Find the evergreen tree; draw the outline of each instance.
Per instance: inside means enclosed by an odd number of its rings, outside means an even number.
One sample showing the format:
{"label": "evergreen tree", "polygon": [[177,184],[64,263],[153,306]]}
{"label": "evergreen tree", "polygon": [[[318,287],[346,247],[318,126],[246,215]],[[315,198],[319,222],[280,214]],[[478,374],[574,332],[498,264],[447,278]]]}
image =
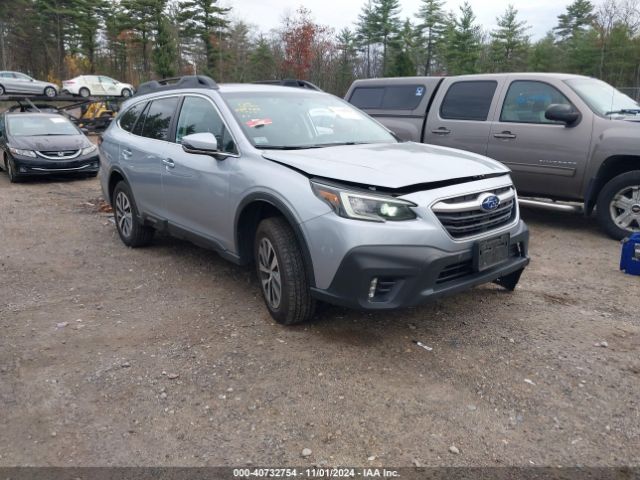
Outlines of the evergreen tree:
{"label": "evergreen tree", "polygon": [[374,37],[378,39],[382,44],[382,75],[386,74],[388,59],[388,47],[392,36],[398,32],[400,24],[399,16],[400,6],[399,0],[374,0],[373,7],[375,14],[375,33]]}
{"label": "evergreen tree", "polygon": [[557,70],[557,63],[559,47],[555,43],[555,39],[553,33],[549,32],[545,37],[535,43],[530,50],[528,61],[529,69],[530,71],[541,72],[552,72]]}
{"label": "evergreen tree", "polygon": [[469,3],[465,2],[460,8],[460,13],[458,18],[454,14],[450,14],[446,32],[446,39],[447,43],[446,56],[447,69],[448,73],[452,75],[477,73],[481,50],[481,46],[480,42],[482,33],[480,27],[475,24],[475,15]]}
{"label": "evergreen tree", "polygon": [[393,59],[389,68],[389,76],[410,76],[416,74],[416,66],[413,59],[417,41],[416,37],[416,33],[409,19],[406,19],[401,30],[392,40],[390,45]]}
{"label": "evergreen tree", "polygon": [[422,0],[418,12],[416,16],[420,22],[418,26],[420,35],[424,49],[424,75],[430,75],[434,66],[439,49],[446,27],[446,21],[443,9],[444,0]]}
{"label": "evergreen tree", "polygon": [[366,65],[366,77],[368,78],[372,76],[372,71],[371,67],[372,61],[372,46],[379,41],[377,27],[378,22],[376,12],[372,3],[371,0],[368,0],[366,4],[363,7],[356,24],[356,39],[361,49],[365,51]]}
{"label": "evergreen tree", "polygon": [[175,76],[176,72],[175,68],[176,50],[175,40],[172,36],[169,22],[162,9],[159,9],[156,13],[155,43],[153,52],[154,68],[155,73],[161,78],[166,78]]}
{"label": "evergreen tree", "polygon": [[337,83],[337,90],[340,92],[346,92],[346,91],[354,79],[354,67],[357,50],[357,46],[356,37],[350,29],[344,28],[337,34],[337,48],[339,52],[339,57]]}
{"label": "evergreen tree", "polygon": [[216,5],[217,0],[185,0],[178,3],[180,12],[179,18],[183,25],[183,35],[190,37],[196,36],[200,39],[205,48],[206,64],[204,71],[207,74],[213,76],[220,65],[220,47],[222,32],[228,25],[225,15],[229,12],[230,8],[223,8]]}
{"label": "evergreen tree", "polygon": [[257,41],[255,47],[249,56],[248,75],[248,80],[252,81],[261,80],[271,80],[276,78],[276,62],[270,46],[268,42],[264,36],[260,36]]}
{"label": "evergreen tree", "polygon": [[558,24],[554,29],[561,40],[565,40],[571,38],[584,31],[590,27],[595,19],[593,4],[588,0],[574,0],[574,2],[568,6],[565,13],[558,16]]}
{"label": "evergreen tree", "polygon": [[516,71],[521,70],[525,67],[529,44],[529,38],[525,33],[529,28],[526,22],[517,20],[517,10],[510,4],[503,15],[497,18],[497,22],[498,28],[491,32],[491,61],[493,65],[493,70],[500,72]]}

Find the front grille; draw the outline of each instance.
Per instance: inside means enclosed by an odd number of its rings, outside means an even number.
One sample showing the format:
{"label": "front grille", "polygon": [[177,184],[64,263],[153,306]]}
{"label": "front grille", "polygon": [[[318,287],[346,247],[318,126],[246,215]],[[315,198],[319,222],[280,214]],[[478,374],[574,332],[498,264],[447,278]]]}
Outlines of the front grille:
{"label": "front grille", "polygon": [[[443,200],[433,205],[432,210],[451,236],[457,239],[485,233],[499,228],[512,222],[516,214],[515,203],[516,199],[514,187],[503,187],[501,188]],[[494,194],[500,199],[500,204],[495,210],[487,211],[482,208],[481,203],[486,194]]]}
{"label": "front grille", "polygon": [[79,150],[56,150],[54,151],[38,151],[39,155],[45,158],[57,160],[63,160],[73,158],[79,155]]}

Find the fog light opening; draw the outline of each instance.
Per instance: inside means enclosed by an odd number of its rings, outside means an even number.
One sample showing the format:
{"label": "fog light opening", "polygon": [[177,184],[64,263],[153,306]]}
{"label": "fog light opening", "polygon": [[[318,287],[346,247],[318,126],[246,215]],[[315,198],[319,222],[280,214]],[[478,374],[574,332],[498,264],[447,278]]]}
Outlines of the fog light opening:
{"label": "fog light opening", "polygon": [[374,277],[371,281],[370,283],[368,295],[369,301],[371,301],[375,296],[378,282],[378,278]]}

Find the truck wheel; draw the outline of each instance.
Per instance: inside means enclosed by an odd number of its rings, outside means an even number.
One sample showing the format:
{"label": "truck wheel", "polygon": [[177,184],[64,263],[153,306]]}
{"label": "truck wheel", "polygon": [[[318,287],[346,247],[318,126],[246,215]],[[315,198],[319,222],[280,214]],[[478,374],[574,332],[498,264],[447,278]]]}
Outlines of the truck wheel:
{"label": "truck wheel", "polygon": [[90,96],[90,92],[88,88],[84,87],[82,87],[79,91],[79,95],[84,98],[86,98]]}
{"label": "truck wheel", "polygon": [[113,192],[113,206],[117,230],[122,241],[126,245],[133,248],[145,246],[151,242],[154,234],[154,229],[150,227],[143,225],[139,218],[139,214],[129,186],[126,182],[120,181],[116,186]]}
{"label": "truck wheel", "polygon": [[598,197],[597,206],[597,217],[602,228],[612,237],[619,240],[635,232],[640,232],[640,171],[632,171],[618,175],[605,184]]}
{"label": "truck wheel", "polygon": [[307,321],[312,318],[315,306],[315,301],[312,297],[303,259],[294,231],[283,218],[275,217],[263,220],[256,231],[254,250],[257,274],[268,310],[273,318],[279,323],[285,325],[290,325]]}

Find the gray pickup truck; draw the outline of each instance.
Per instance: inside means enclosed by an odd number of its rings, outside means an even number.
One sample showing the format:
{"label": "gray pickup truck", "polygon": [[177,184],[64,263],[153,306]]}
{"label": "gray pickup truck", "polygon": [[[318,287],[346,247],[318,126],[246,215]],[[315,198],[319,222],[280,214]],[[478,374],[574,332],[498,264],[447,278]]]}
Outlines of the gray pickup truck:
{"label": "gray pickup truck", "polygon": [[509,167],[520,195],[544,200],[582,202],[587,216],[595,210],[602,228],[617,240],[640,230],[640,105],[608,84],[596,79],[568,74],[512,73],[442,77],[411,77],[356,80],[347,92],[346,100],[375,118],[403,140],[432,144],[475,152],[496,159]]}

